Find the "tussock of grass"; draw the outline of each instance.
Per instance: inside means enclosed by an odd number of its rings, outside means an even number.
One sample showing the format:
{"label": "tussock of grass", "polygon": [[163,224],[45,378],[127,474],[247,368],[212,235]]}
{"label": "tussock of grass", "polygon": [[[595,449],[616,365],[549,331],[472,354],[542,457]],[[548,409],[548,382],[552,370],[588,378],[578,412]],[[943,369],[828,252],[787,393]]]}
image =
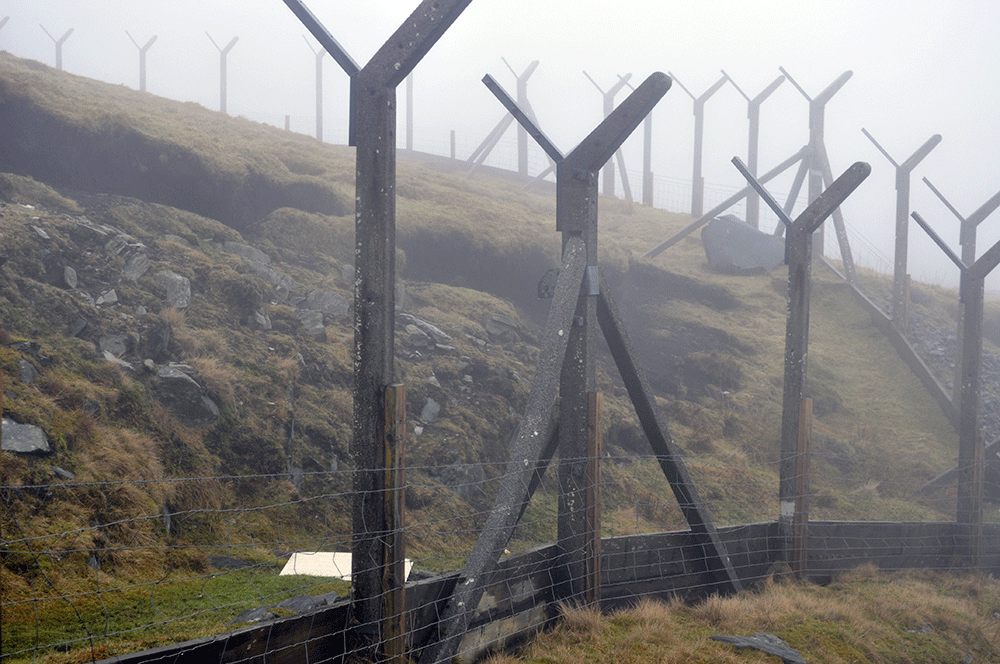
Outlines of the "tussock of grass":
{"label": "tussock of grass", "polygon": [[833,664],[853,662],[928,664],[933,662],[988,661],[1000,650],[1000,620],[995,610],[1000,600],[1000,582],[992,578],[925,572],[891,574],[867,565],[844,575],[827,587],[795,582],[769,582],[757,591],[748,591],[733,597],[713,596],[692,607],[678,600],[663,602],[643,599],[636,607],[602,617],[594,607],[562,607],[563,619],[554,630],[535,639],[517,656],[497,655],[488,660],[492,664],[567,664],[585,661],[613,661],[622,664],[645,664],[649,662],[721,662],[774,661],[771,657],[749,650],[736,651],[732,646],[710,640],[716,634],[749,636],[761,632],[779,636],[810,662]]}

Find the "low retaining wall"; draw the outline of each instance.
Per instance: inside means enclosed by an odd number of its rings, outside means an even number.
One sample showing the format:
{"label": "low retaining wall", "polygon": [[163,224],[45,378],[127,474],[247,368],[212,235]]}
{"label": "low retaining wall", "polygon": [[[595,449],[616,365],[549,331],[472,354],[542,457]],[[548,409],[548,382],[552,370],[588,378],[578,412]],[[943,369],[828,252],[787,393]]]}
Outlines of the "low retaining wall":
{"label": "low retaining wall", "polygon": [[[343,661],[351,631],[350,603],[346,599],[333,606],[228,633],[108,659],[104,663],[130,664],[168,662],[175,664],[230,663],[293,664]],[[963,569],[955,551],[960,543],[957,524],[949,522],[815,522],[809,523],[807,575],[820,581],[868,562],[887,570],[922,569]],[[680,595],[693,600],[715,592],[703,550],[689,530],[602,539],[602,609],[609,610],[636,603],[644,597],[665,598]],[[490,650],[507,647],[536,633],[557,616],[554,592],[557,581],[559,548],[554,543],[503,559],[495,571],[459,649],[463,659],[472,660]],[[718,532],[745,587],[766,577],[780,552],[777,522],[768,522],[718,528]],[[407,584],[406,603],[411,645],[415,652],[435,639],[438,619],[458,579],[458,571]],[[982,570],[1000,572],[1000,523],[984,526]]]}

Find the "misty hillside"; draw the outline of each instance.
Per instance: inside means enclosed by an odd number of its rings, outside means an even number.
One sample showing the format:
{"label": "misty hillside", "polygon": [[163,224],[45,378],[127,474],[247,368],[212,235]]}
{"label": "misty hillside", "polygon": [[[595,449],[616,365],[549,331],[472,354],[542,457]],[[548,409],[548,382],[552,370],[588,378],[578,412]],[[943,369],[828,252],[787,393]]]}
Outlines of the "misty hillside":
{"label": "misty hillside", "polygon": [[[3,451],[3,526],[5,545],[2,579],[5,601],[41,593],[39,558],[30,556],[31,539],[78,529],[83,533],[43,544],[61,554],[45,561],[67,587],[85,581],[92,552],[121,548],[100,570],[112,587],[162,575],[162,569],[203,569],[210,554],[235,546],[255,561],[273,560],[296,548],[346,548],[350,535],[349,491],[352,363],[353,149],[66,73],[0,53],[0,360],[4,420],[44,431],[49,449],[29,454]],[[418,568],[437,571],[459,568],[490,506],[530,384],[548,300],[538,300],[536,284],[558,259],[554,196],[507,174],[465,175],[461,162],[399,151],[396,373],[407,388],[408,523],[445,524],[407,542]],[[638,257],[689,222],[689,216],[601,199],[601,257],[660,405],[717,524],[770,520],[775,513],[785,321],[785,272],[730,277],[709,271],[697,233],[650,262]],[[958,442],[946,419],[832,271],[815,266],[808,391],[816,403],[813,518],[953,519],[953,501],[945,494],[918,498],[915,489],[953,464]],[[686,528],[606,352],[597,380],[605,400],[605,534]],[[513,545],[522,548],[554,539],[555,495],[542,493],[529,510]],[[914,293],[925,321],[950,326],[954,294],[915,283]],[[4,651],[17,647],[15,632],[20,608],[3,612]],[[217,512],[288,503],[226,525]],[[180,558],[166,547],[131,552],[133,542],[193,545]],[[153,518],[163,514],[189,515],[172,526]],[[81,485],[74,493],[45,488],[67,482]],[[197,482],[162,482],[166,478],[205,478]],[[109,493],[100,482],[126,482]]]}

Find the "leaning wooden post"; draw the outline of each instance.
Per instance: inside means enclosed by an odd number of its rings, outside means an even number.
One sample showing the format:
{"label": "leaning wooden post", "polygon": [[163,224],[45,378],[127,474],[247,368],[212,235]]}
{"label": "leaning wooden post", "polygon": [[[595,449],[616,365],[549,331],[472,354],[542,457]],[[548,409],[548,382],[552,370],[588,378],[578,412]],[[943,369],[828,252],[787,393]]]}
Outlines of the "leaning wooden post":
{"label": "leaning wooden post", "polygon": [[286,4],[351,79],[350,145],[356,146],[355,275],[354,324],[355,333],[353,434],[350,449],[356,468],[354,476],[352,583],[353,614],[360,624],[357,633],[371,640],[360,647],[364,649],[381,642],[385,607],[382,603],[383,572],[392,554],[384,536],[391,528],[385,517],[385,430],[386,426],[385,389],[394,382],[395,189],[396,179],[396,88],[464,10],[472,0],[424,0],[362,69],[358,66],[300,0],[285,0]]}
{"label": "leaning wooden post", "polygon": [[779,526],[786,562],[791,557],[793,525],[796,509],[796,463],[801,419],[800,410],[806,374],[811,283],[812,241],[813,233],[871,172],[868,163],[856,162],[827,189],[818,196],[795,221],[791,221],[777,202],[753,177],[737,157],[732,162],[787,227],[785,258],[789,269],[787,317],[779,479]]}
{"label": "leaning wooden post", "polygon": [[959,414],[959,443],[958,490],[956,520],[960,536],[960,545],[972,567],[978,568],[981,559],[983,514],[982,495],[981,465],[984,455],[978,420],[981,385],[982,327],[985,277],[1000,263],[1000,241],[995,244],[971,265],[966,265],[917,213],[910,214],[961,271],[960,298],[964,306],[961,399]]}
{"label": "leaning wooden post", "polygon": [[603,394],[599,392],[588,392],[588,411],[587,462],[585,475],[587,520],[586,528],[587,538],[585,553],[585,572],[586,576],[584,602],[589,605],[599,605],[601,597],[601,474],[603,411]]}

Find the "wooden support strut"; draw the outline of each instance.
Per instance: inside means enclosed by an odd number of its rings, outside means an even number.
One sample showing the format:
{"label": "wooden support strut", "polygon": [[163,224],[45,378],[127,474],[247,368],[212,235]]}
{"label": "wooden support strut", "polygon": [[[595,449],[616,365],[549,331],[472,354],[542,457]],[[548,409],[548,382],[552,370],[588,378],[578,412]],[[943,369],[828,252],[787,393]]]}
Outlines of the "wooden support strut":
{"label": "wooden support strut", "polygon": [[405,385],[395,384],[387,387],[385,393],[386,426],[384,435],[385,455],[385,489],[383,503],[387,532],[385,538],[387,543],[386,558],[382,573],[383,622],[382,633],[385,661],[395,664],[404,664],[407,651],[408,629],[405,610],[405,483],[405,452],[406,410]]}
{"label": "wooden support strut", "polygon": [[643,370],[636,362],[633,348],[606,281],[602,273],[597,313],[600,325],[634,407],[643,430],[678,502],[680,508],[693,533],[698,536],[705,551],[706,566],[720,588],[727,592],[737,592],[742,589],[742,584],[731,563],[725,548],[687,470],[680,452],[660,418],[653,393]]}
{"label": "wooden support strut", "polygon": [[810,452],[812,433],[813,399],[806,398],[801,400],[798,445],[796,460],[796,483],[795,512],[793,522],[793,551],[791,568],[796,577],[802,578],[807,570],[808,556],[809,489],[810,484],[809,479]]}

